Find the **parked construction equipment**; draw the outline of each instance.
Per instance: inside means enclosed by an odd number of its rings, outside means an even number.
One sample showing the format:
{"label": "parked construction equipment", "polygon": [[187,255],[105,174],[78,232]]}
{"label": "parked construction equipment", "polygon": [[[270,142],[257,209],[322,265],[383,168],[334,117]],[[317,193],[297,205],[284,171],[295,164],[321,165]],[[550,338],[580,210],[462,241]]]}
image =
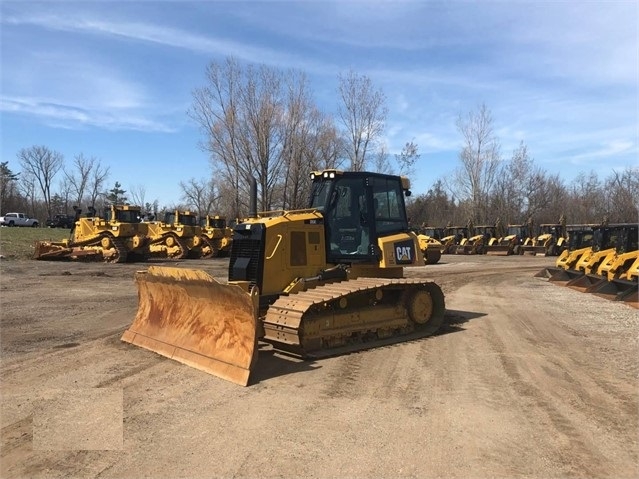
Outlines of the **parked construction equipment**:
{"label": "parked construction equipment", "polygon": [[189,211],[180,211],[176,210],[165,213],[163,220],[159,221],[152,221],[148,223],[148,229],[150,240],[149,250],[152,256],[164,257],[174,259],[192,258],[194,259],[199,258],[202,254],[202,248],[201,229],[197,221],[197,216],[193,213]]}
{"label": "parked construction equipment", "polygon": [[469,230],[468,226],[447,226],[444,230],[444,237],[441,238],[442,248],[441,250],[442,254],[455,254],[457,246],[461,244],[463,240],[468,238],[472,235],[472,231]]}
{"label": "parked construction equipment", "polygon": [[523,254],[522,248],[531,244],[534,235],[528,224],[515,224],[511,225],[508,225],[506,235],[498,239],[486,247],[486,255],[492,255],[499,256],[518,255]]}
{"label": "parked construction equipment", "polygon": [[374,346],[387,341],[432,335],[443,324],[445,309],[444,294],[434,281],[403,277],[403,266],[424,265],[417,237],[409,228],[405,210],[404,195],[409,195],[409,180],[404,177],[373,173],[326,170],[311,173],[312,193],[308,210],[257,213],[257,188],[254,180],[251,186],[251,205],[249,218],[235,226],[228,271],[228,285],[221,284],[203,271],[179,268],[152,267],[136,275],[139,297],[138,313],[122,339],[245,386],[257,357],[258,339],[271,344],[277,351],[303,357],[319,357]]}
{"label": "parked construction equipment", "polygon": [[148,228],[146,224],[140,222],[141,216],[141,208],[137,206],[125,205],[108,205],[101,216],[97,216],[95,208],[89,207],[88,217],[81,217],[81,209],[75,208],[75,226],[71,229],[69,239],[58,242],[44,241],[38,241],[35,245],[34,258],[40,260],[69,260],[102,261],[116,263],[144,261],[148,258],[149,248]]}
{"label": "parked construction equipment", "polygon": [[429,237],[439,241],[445,236],[445,228],[440,227],[421,226],[418,231],[418,234],[422,234]]}
{"label": "parked construction equipment", "polygon": [[543,256],[559,256],[567,247],[567,239],[565,220],[562,218],[558,224],[541,224],[538,236],[533,240],[532,244],[523,246],[522,249],[524,254]]}
{"label": "parked construction equipment", "polygon": [[226,256],[230,253],[232,241],[233,230],[227,226],[226,219],[220,216],[207,216],[200,219],[201,234],[202,240],[202,257],[206,258]]}
{"label": "parked construction equipment", "polygon": [[442,243],[433,237],[429,236],[425,234],[418,234],[417,237],[419,242],[419,246],[421,251],[424,258],[425,264],[434,264],[438,263],[441,258]]}
{"label": "parked construction equipment", "polygon": [[497,241],[496,234],[496,226],[490,225],[482,225],[473,227],[474,233],[470,238],[463,238],[457,246],[455,252],[457,254],[485,254],[487,247],[493,244]]}
{"label": "parked construction equipment", "polygon": [[605,224],[592,226],[592,235],[588,233],[589,225],[569,235],[573,240],[568,243],[587,242],[592,238],[592,245],[588,247],[576,248],[570,252],[566,252],[557,260],[556,268],[546,268],[535,275],[544,278],[548,278],[552,283],[564,285],[579,291],[593,293],[610,299],[627,301],[636,306],[638,284],[637,275],[633,273],[634,269],[639,267],[637,259],[638,239],[638,224],[620,223],[618,224]]}

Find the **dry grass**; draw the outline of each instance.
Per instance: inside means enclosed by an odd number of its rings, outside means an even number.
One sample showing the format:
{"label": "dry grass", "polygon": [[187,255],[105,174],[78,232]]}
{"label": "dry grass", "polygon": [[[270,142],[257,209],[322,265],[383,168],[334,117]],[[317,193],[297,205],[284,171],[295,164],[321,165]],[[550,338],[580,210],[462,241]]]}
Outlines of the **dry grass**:
{"label": "dry grass", "polygon": [[41,240],[58,241],[69,237],[70,230],[66,229],[48,228],[0,227],[0,255],[7,259],[28,259],[32,257],[34,250],[34,243]]}

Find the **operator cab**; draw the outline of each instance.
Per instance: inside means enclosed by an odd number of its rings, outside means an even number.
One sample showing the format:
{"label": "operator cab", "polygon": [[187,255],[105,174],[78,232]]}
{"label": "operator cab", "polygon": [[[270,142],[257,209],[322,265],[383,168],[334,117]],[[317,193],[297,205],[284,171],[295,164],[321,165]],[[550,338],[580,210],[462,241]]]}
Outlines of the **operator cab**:
{"label": "operator cab", "polygon": [[344,172],[336,170],[310,173],[313,183],[310,201],[310,207],[321,211],[324,217],[327,251],[327,263],[377,262],[382,257],[378,245],[377,238],[410,231],[405,211],[404,196],[410,195],[408,178],[375,173],[353,172]]}

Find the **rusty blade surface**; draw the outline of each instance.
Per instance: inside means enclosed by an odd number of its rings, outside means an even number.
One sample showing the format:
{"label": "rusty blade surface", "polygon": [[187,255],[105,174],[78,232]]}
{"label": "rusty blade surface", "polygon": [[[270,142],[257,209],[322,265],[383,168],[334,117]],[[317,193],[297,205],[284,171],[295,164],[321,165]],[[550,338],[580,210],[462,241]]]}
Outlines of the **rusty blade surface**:
{"label": "rusty blade surface", "polygon": [[246,386],[257,355],[257,293],[248,294],[238,286],[221,284],[204,271],[190,269],[152,266],[145,272],[137,272],[135,278],[138,289],[138,311],[132,324],[121,339],[235,383]]}

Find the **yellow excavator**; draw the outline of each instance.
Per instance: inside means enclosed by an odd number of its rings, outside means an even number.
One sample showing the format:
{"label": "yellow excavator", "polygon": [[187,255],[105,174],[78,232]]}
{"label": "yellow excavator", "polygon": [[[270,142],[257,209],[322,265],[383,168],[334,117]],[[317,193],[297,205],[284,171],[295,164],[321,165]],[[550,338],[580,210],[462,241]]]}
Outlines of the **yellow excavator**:
{"label": "yellow excavator", "polygon": [[139,301],[137,315],[121,339],[241,385],[246,385],[257,358],[258,340],[268,343],[277,351],[300,357],[322,357],[370,347],[409,338],[430,336],[438,331],[444,320],[445,302],[441,288],[433,280],[403,277],[404,266],[423,266],[424,262],[416,235],[409,228],[403,197],[410,194],[408,178],[377,173],[331,170],[311,172],[312,190],[307,210],[257,212],[257,184],[252,181],[249,217],[235,226],[228,270],[228,284],[222,284],[202,270],[153,266],[136,274]]}

